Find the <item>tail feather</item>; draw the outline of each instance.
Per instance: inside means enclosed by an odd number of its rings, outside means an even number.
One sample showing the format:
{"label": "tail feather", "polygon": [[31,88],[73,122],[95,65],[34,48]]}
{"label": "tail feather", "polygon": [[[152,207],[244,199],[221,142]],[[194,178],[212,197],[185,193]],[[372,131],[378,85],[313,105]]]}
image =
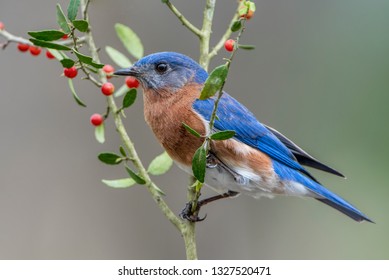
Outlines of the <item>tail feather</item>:
{"label": "tail feather", "polygon": [[374,221],[373,221],[365,215],[359,211],[358,212],[360,213],[355,212],[355,210],[351,210],[340,205],[328,199],[322,198],[317,198],[317,200],[323,203],[332,207],[346,215],[354,220],[358,222],[368,221],[369,222],[374,223]]}
{"label": "tail feather", "polygon": [[365,215],[359,210],[348,202],[336,194],[332,192],[310,178],[305,176],[301,173],[278,162],[274,160],[273,165],[274,170],[281,180],[285,181],[289,181],[298,183],[304,186],[311,192],[313,197],[322,202],[334,208],[348,216],[353,219],[359,222],[366,220],[367,221],[374,223],[372,220]]}

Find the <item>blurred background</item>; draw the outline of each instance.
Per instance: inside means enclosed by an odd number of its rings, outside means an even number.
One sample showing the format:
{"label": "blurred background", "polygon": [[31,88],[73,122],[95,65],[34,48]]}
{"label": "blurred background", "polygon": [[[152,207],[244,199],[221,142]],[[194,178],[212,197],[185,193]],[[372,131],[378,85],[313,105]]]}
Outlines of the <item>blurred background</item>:
{"label": "blurred background", "polygon": [[[327,187],[346,198],[376,222],[359,224],[329,207],[310,199],[287,197],[257,200],[244,196],[211,204],[202,210],[209,217],[197,226],[198,253],[201,259],[389,259],[389,188],[388,184],[389,102],[389,2],[382,0],[270,0],[257,0],[257,13],[249,22],[242,42],[258,46],[252,51],[240,51],[233,63],[226,90],[242,102],[264,123],[276,128],[319,159],[346,174],[347,180],[315,171],[314,175]],[[140,186],[122,190],[107,188],[100,180],[126,177],[124,168],[104,165],[97,160],[97,153],[104,151],[116,151],[120,142],[111,121],[107,122],[107,142],[101,145],[94,140],[94,129],[89,122],[90,114],[105,111],[105,100],[98,89],[86,81],[75,80],[76,90],[89,107],[81,109],[73,100],[59,63],[46,59],[44,52],[38,58],[18,51],[13,43],[0,53],[0,136],[0,259],[185,259],[184,244],[179,234],[160,212],[146,190]],[[97,44],[101,47],[109,45],[125,52],[114,31],[114,24],[118,22],[128,25],[141,37],[147,54],[159,51],[177,51],[198,59],[198,39],[186,30],[160,1],[109,1],[95,0],[90,7],[90,19]],[[9,32],[26,37],[26,31],[57,28],[55,6],[57,2],[44,0],[21,1],[1,0],[0,5],[0,18]],[[126,112],[126,126],[146,166],[162,150],[144,121],[142,99],[138,98],[137,103]],[[154,179],[167,194],[166,200],[178,214],[186,202],[187,175],[175,166],[167,175]],[[224,31],[235,9],[236,1],[218,1],[215,16],[212,44],[216,43]],[[171,1],[197,26],[201,25],[204,1]],[[222,50],[210,66],[217,66],[227,54]],[[102,49],[101,56],[104,63],[112,63]],[[119,87],[125,80],[115,79],[114,83]],[[68,1],[60,0],[61,5],[66,8]]]}

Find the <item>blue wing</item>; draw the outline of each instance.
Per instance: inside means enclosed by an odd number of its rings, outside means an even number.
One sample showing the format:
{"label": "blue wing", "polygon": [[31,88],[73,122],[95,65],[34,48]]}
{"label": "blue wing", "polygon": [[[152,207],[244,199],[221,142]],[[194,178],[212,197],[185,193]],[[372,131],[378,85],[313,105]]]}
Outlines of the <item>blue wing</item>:
{"label": "blue wing", "polygon": [[[236,139],[267,154],[272,158],[274,170],[282,180],[290,180],[300,183],[319,196],[318,200],[328,205],[333,207],[357,221],[366,220],[372,222],[369,218],[352,205],[337,195],[328,190],[318,183],[318,181],[303,168],[298,162],[291,151],[268,129],[258,121],[254,115],[245,107],[225,92],[219,103],[217,114],[218,118],[216,120],[214,126],[217,130],[234,130]],[[210,98],[206,100],[196,100],[193,104],[193,108],[209,122],[214,106],[215,98]],[[303,174],[307,175],[309,178],[305,177]]]}
{"label": "blue wing", "polygon": [[[314,179],[296,160],[291,151],[272,133],[263,125],[262,125],[250,111],[227,93],[224,93],[219,103],[217,114],[218,118],[215,122],[214,127],[219,130],[234,130],[236,133],[235,138],[244,143],[265,153],[274,159],[289,167],[304,173],[313,179]],[[204,100],[196,100],[192,107],[208,121],[210,120],[215,100],[215,98],[211,98]]]}

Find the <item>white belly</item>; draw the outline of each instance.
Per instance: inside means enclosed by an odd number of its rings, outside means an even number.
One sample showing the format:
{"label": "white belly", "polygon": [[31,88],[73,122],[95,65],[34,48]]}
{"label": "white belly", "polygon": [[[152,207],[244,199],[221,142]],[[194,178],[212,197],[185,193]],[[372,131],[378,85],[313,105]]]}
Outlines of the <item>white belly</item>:
{"label": "white belly", "polygon": [[[274,186],[278,185],[278,180],[275,175],[270,178],[263,178],[247,170],[233,170],[237,173],[241,175],[238,180],[229,172],[220,166],[216,166],[215,168],[207,168],[206,172],[205,181],[206,185],[214,190],[219,193],[224,193],[228,191],[232,191],[249,195],[258,198],[262,196],[271,197],[275,197],[273,192]],[[177,165],[183,170],[189,174],[193,175],[191,167],[185,166],[176,162]]]}
{"label": "white belly", "polygon": [[[232,191],[248,195],[258,199],[263,196],[271,198],[278,194],[296,196],[313,196],[313,194],[302,185],[296,182],[288,181],[281,181],[278,176],[274,173],[270,176],[261,176],[248,169],[236,168],[231,168],[235,172],[239,174],[239,178],[237,178],[230,172],[219,166],[212,168],[206,168],[205,184],[214,190],[219,193],[225,193],[228,191]],[[193,175],[191,167],[188,167],[178,163],[176,163],[180,168],[189,174]]]}

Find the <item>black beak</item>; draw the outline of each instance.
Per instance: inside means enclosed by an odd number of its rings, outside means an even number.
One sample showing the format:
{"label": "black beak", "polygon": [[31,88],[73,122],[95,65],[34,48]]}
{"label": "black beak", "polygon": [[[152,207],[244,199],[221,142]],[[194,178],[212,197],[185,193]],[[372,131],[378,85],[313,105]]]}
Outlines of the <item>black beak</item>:
{"label": "black beak", "polygon": [[129,67],[131,68],[127,68],[121,69],[119,70],[114,72],[114,75],[121,76],[128,76],[139,77],[141,73],[140,74],[139,70],[134,67]]}

